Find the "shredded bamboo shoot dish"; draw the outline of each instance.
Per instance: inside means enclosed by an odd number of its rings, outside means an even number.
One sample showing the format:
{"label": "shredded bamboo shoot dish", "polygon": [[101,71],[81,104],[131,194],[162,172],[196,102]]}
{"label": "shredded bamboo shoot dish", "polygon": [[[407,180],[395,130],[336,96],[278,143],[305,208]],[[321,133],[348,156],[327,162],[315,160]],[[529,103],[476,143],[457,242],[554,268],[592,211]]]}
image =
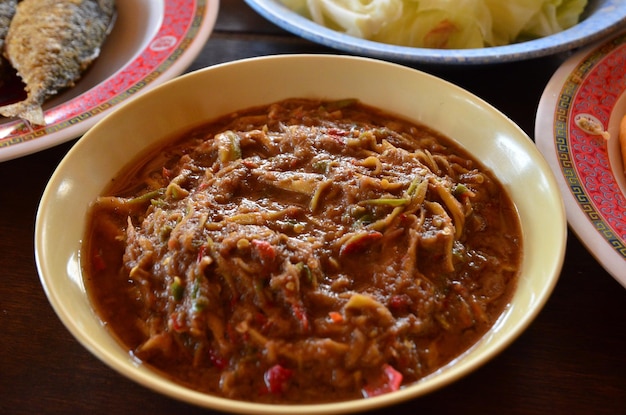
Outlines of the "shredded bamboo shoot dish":
{"label": "shredded bamboo shoot dish", "polygon": [[427,127],[404,120],[350,99],[330,102],[306,99],[290,99],[260,107],[243,110],[208,123],[143,156],[116,178],[93,204],[84,255],[87,288],[104,323],[134,356],[179,383],[206,393],[242,400],[272,403],[315,403],[372,397],[402,388],[441,368],[473,345],[499,318],[515,290],[522,245],[519,219],[511,199],[493,174],[450,140]]}

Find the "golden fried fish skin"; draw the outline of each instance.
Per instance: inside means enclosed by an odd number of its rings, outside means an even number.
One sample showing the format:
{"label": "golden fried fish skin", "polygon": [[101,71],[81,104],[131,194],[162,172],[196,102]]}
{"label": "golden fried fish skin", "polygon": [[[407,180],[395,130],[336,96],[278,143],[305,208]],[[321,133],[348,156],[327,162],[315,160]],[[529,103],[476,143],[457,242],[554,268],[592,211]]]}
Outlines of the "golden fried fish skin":
{"label": "golden fried fish skin", "polygon": [[67,87],[71,87],[81,76],[84,71],[98,56],[114,16],[114,0],[24,0],[18,3],[6,37],[4,54],[26,86],[27,98],[23,101],[0,108],[0,114],[6,117],[19,117],[35,125],[45,125],[42,104],[50,96]]}

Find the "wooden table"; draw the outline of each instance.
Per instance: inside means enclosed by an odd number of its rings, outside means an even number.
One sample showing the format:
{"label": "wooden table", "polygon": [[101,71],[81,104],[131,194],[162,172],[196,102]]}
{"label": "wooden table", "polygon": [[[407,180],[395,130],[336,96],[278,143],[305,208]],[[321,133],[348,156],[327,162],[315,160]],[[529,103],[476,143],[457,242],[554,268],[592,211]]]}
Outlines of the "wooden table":
{"label": "wooden table", "polygon": [[[543,310],[526,332],[497,357],[467,377],[437,392],[375,413],[418,414],[611,414],[626,414],[626,290],[609,276],[570,231],[564,267],[555,291]],[[55,315],[40,284],[34,261],[33,238],[35,215],[39,200],[48,179],[73,142],[0,164],[0,373],[0,414],[207,414],[214,413],[161,396],[123,377],[96,359],[73,338]],[[456,83],[490,102],[515,121],[532,137],[537,104],[547,81],[566,56],[562,55],[523,62],[483,67],[445,68],[413,66]],[[247,57],[283,53],[326,53],[334,51],[288,34],[261,18],[241,0],[223,0],[215,32],[189,70]]]}

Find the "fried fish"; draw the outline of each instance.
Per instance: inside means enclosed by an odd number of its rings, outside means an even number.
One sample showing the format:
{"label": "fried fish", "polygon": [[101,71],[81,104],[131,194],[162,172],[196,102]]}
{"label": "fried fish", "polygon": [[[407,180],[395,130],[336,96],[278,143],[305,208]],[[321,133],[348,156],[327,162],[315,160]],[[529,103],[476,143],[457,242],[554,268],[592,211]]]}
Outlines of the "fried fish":
{"label": "fried fish", "polygon": [[22,0],[18,4],[7,33],[4,48],[4,56],[8,60],[24,83],[27,96],[25,100],[9,105],[0,107],[0,114],[6,117],[19,117],[35,125],[45,125],[42,105],[46,99],[65,88],[73,86],[87,68],[98,56],[102,45],[114,20],[115,8],[115,0]]}

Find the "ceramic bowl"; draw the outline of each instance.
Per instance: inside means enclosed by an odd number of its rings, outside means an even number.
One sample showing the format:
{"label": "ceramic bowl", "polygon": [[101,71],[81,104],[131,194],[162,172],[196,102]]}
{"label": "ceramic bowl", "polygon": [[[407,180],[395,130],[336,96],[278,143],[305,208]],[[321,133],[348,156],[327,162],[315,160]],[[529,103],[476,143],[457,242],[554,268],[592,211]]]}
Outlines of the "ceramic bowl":
{"label": "ceramic bowl", "polygon": [[[399,65],[368,58],[328,55],[279,55],[232,62],[211,67],[172,80],[120,107],[89,130],[66,155],[51,178],[42,197],[36,219],[35,242],[36,262],[41,281],[52,307],[66,327],[83,346],[113,369],[144,386],[179,400],[205,407],[229,412],[264,414],[342,413],[363,411],[415,398],[451,383],[489,361],[522,333],[538,314],[553,290],[563,264],[567,229],[563,204],[553,173],[527,135],[507,117],[481,99],[450,83],[422,72]],[[373,398],[328,404],[289,406],[246,403],[202,394],[176,384],[137,362],[110,334],[96,315],[86,292],[80,260],[88,207],[122,168],[155,143],[224,114],[291,97],[337,99],[349,97],[432,127],[457,142],[494,172],[514,200],[521,219],[524,251],[517,289],[508,307],[492,329],[471,349],[436,373],[401,390]]]}
{"label": "ceramic bowl", "polygon": [[245,0],[249,5],[263,17],[289,32],[311,41],[352,54],[372,57],[395,61],[414,62],[437,65],[471,65],[490,64],[525,60],[554,54],[574,49],[594,42],[623,28],[626,21],[626,6],[622,0],[589,0],[579,24],[556,34],[538,39],[509,45],[487,48],[446,50],[408,47],[386,44],[362,39],[327,28],[308,19],[285,7],[280,0]]}

